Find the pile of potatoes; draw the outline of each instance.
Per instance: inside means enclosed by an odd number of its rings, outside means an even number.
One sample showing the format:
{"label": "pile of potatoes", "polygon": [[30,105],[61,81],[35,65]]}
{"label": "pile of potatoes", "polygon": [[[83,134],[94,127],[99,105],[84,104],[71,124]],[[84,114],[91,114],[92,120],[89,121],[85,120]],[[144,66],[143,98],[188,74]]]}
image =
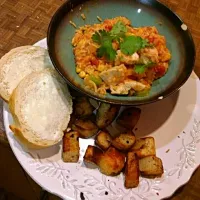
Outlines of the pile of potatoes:
{"label": "pile of potatoes", "polygon": [[[122,172],[125,174],[125,187],[130,188],[137,187],[139,183],[139,175],[152,178],[161,176],[163,173],[163,167],[161,159],[156,156],[156,151],[155,142],[153,137],[140,138],[136,138],[133,130],[140,117],[141,111],[139,108],[133,107],[128,107],[119,114],[120,106],[104,103],[100,103],[97,109],[93,106],[87,97],[76,97],[74,100],[73,111],[68,129],[71,131],[65,132],[63,140],[63,151],[62,156],[64,162],[78,162],[80,149],[79,144],[79,138],[88,138],[95,137],[95,146],[88,145],[84,157],[84,162],[86,166],[96,165],[102,173],[109,176],[115,176]],[[123,128],[124,132],[114,135],[109,133],[108,126],[116,119],[117,124]],[[93,113],[96,110],[96,114]]]}

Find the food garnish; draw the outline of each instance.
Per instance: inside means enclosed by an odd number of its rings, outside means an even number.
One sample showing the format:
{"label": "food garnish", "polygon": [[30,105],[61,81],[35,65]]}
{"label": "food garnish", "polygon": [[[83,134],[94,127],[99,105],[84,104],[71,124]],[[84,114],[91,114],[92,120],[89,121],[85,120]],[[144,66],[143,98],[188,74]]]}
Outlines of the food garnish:
{"label": "food garnish", "polygon": [[145,46],[149,46],[148,42],[140,37],[136,36],[127,36],[127,38],[126,36],[121,44],[120,43],[120,48],[122,52],[126,55],[131,55],[141,49],[147,47]]}
{"label": "food garnish", "polygon": [[137,74],[141,74],[145,72],[146,70],[154,65],[156,64],[152,62],[151,62],[147,64],[138,64],[134,66],[134,70]]}
{"label": "food garnish", "polygon": [[142,37],[136,36],[124,36],[127,31],[127,29],[124,23],[120,21],[118,21],[109,32],[105,30],[101,30],[97,31],[93,34],[92,39],[95,42],[101,46],[97,49],[97,56],[100,58],[104,56],[105,56],[108,61],[112,61],[115,59],[116,55],[117,54],[115,49],[113,48],[112,43],[113,41],[117,41],[120,45],[120,50],[126,55],[131,55],[141,49],[146,47],[150,45],[147,40],[140,38]]}

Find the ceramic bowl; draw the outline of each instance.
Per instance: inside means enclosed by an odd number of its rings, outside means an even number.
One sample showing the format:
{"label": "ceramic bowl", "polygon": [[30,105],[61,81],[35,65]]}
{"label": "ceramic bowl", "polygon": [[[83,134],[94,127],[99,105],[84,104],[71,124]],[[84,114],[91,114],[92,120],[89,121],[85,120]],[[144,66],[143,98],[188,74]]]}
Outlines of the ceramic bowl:
{"label": "ceramic bowl", "polygon": [[[49,26],[47,40],[48,38],[48,48],[51,59],[56,69],[66,81],[68,85],[72,87],[76,90],[88,96],[100,101],[114,104],[127,105],[138,105],[150,103],[164,98],[177,91],[188,79],[193,69],[195,58],[195,47],[192,37],[188,28],[180,18],[168,8],[164,5],[157,1],[153,0],[91,0],[87,1],[81,0],[69,0],[61,6],[55,14],[52,19]],[[75,71],[75,62],[71,42],[76,30],[69,22],[71,19],[78,27],[87,24],[99,23],[96,16],[100,16],[102,19],[113,18],[119,16],[124,16],[131,20],[133,26],[137,27],[144,26],[156,26],[160,34],[165,36],[167,42],[167,46],[171,53],[172,57],[167,74],[153,83],[150,93],[146,96],[141,97],[133,96],[115,96],[108,93],[103,96],[88,90],[86,90],[82,80]],[[86,17],[85,21],[80,17],[83,12]]]}

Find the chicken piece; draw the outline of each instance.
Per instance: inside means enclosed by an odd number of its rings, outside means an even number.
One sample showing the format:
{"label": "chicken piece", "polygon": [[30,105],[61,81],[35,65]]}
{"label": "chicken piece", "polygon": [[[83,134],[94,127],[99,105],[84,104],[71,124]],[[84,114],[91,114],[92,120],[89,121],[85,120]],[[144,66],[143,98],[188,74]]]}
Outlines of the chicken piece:
{"label": "chicken piece", "polygon": [[98,165],[101,172],[102,173],[109,176],[113,176],[117,175],[121,172],[124,167],[125,163],[125,155],[117,150],[113,147],[111,147],[106,151],[102,155],[98,161],[97,159],[97,165]]}
{"label": "chicken piece", "polygon": [[112,86],[113,85],[110,86],[111,94],[117,94],[124,95],[128,95],[129,91],[131,88],[129,87],[125,87],[127,86],[123,83],[120,83],[120,84]]}
{"label": "chicken piece", "polygon": [[138,186],[139,182],[139,173],[140,175],[139,168],[139,161],[136,154],[133,152],[128,152],[127,157],[125,172],[125,187],[128,188],[133,188]]}
{"label": "chicken piece", "polygon": [[120,94],[127,95],[131,89],[132,89],[137,92],[144,90],[149,89],[149,86],[134,80],[129,80],[129,79],[125,81],[123,82],[125,83],[121,83],[117,85],[112,85],[110,86],[111,94]]}
{"label": "chicken piece", "polygon": [[117,85],[119,83],[124,81],[126,74],[126,68],[123,63],[122,65],[113,67],[113,68],[107,70],[100,73],[99,75],[104,82],[108,85]]}
{"label": "chicken piece", "polygon": [[121,52],[121,50],[119,50],[118,49],[117,54],[115,61],[115,65],[120,65],[121,63],[125,64],[130,65],[137,63],[139,60],[139,55],[136,53],[135,53],[131,55],[126,55]]}
{"label": "chicken piece", "polygon": [[158,57],[159,59],[158,55],[158,51],[155,47],[153,48],[145,48],[140,51],[140,58],[139,62],[143,64],[148,64],[149,62],[158,63],[159,60]]}
{"label": "chicken piece", "polygon": [[63,143],[63,148],[62,157],[64,162],[71,162],[75,163],[78,162],[79,158],[79,149],[80,151],[79,142],[79,136],[78,132],[72,131],[71,132],[65,133],[64,132]]}
{"label": "chicken piece", "polygon": [[145,85],[145,84],[140,82],[128,79],[124,81],[124,82],[126,86],[126,87],[130,87],[130,88],[135,90],[137,92],[145,90],[148,90],[149,89],[149,85]]}

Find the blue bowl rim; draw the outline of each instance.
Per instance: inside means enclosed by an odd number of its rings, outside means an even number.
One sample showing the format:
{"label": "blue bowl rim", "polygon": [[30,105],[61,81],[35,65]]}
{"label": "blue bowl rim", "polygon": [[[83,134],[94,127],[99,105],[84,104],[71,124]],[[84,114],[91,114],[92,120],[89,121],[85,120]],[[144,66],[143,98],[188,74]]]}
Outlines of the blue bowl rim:
{"label": "blue bowl rim", "polygon": [[[187,30],[183,32],[188,39],[187,41],[190,45],[190,49],[192,53],[192,59],[190,56],[189,71],[186,77],[182,80],[180,84],[170,91],[168,92],[165,91],[161,94],[153,97],[149,99],[136,101],[119,100],[107,99],[100,96],[95,95],[79,87],[71,82],[70,79],[63,75],[61,68],[62,68],[59,64],[58,60],[57,60],[53,50],[52,51],[52,46],[54,38],[52,34],[53,29],[55,33],[55,24],[59,15],[65,8],[70,6],[70,11],[73,7],[73,4],[77,6],[91,0],[76,0],[72,2],[72,0],[68,0],[68,1],[64,3],[58,9],[53,16],[49,24],[47,34],[47,46],[50,58],[55,68],[58,72],[61,75],[68,85],[77,91],[98,101],[106,103],[113,104],[129,106],[136,106],[153,103],[157,101],[161,100],[177,92],[185,83],[189,78],[194,68],[195,61],[196,55],[196,51],[194,41],[191,33],[189,29],[187,27]],[[161,8],[163,11],[167,13],[172,17],[177,20],[176,21],[180,25],[184,24],[184,23],[180,17],[169,8],[165,5],[159,1],[155,0],[131,0],[137,2],[157,8]]]}

